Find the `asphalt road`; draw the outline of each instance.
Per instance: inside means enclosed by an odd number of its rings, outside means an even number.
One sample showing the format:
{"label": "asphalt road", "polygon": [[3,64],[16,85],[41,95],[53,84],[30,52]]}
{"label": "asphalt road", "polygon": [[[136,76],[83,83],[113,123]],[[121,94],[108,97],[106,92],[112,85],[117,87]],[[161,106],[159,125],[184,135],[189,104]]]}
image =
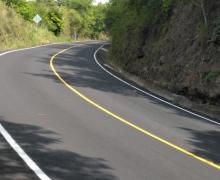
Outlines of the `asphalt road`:
{"label": "asphalt road", "polygon": [[[51,57],[58,52],[71,46],[68,44],[47,46],[8,54],[0,57],[0,122],[20,146],[50,179],[91,180],[192,180],[220,180],[220,170],[144,134],[109,115],[87,102],[69,89],[56,77],[49,64]],[[136,125],[196,155],[220,165],[220,126],[211,123],[175,109],[145,95],[115,79],[100,68],[95,62],[93,57],[94,53],[102,43],[88,42],[86,43],[75,43],[82,46],[75,47],[58,55],[54,61],[54,66],[62,78],[81,93],[106,109]],[[1,135],[0,137],[0,179],[37,179],[36,175],[10,147]]]}

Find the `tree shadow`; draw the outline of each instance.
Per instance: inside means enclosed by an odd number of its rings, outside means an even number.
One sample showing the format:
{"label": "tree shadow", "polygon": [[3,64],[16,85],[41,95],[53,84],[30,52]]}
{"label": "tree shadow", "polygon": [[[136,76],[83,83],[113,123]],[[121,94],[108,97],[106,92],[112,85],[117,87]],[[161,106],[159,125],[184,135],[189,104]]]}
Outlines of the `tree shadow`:
{"label": "tree shadow", "polygon": [[26,165],[16,153],[10,146],[6,141],[0,133],[0,179],[7,180],[12,180],[17,179],[21,180],[34,179],[32,180],[38,179],[33,173],[30,168],[29,169]]}
{"label": "tree shadow", "polygon": [[[57,70],[59,74],[66,82],[74,87],[83,88],[88,88],[104,92],[123,95],[123,96],[142,97],[146,99],[149,103],[153,104],[157,104],[158,106],[172,110],[171,113],[180,115],[180,116],[194,119],[200,121],[205,121],[200,118],[185,112],[165,103],[162,102],[139,91],[119,81],[102,70],[100,68],[91,57],[93,57],[94,52],[101,44],[92,45],[84,45],[77,49],[77,47],[58,55],[54,61],[54,65]],[[38,62],[42,63],[47,64],[47,68],[43,69],[40,73],[36,73],[26,72],[24,73],[33,76],[47,78],[52,80],[57,83],[61,83],[60,81],[49,68],[49,57],[53,55],[47,55],[44,57],[39,58]],[[168,100],[155,94],[152,92],[142,88],[133,82],[126,80],[126,81],[147,92],[158,97],[163,100],[168,101]],[[220,119],[207,117],[216,121],[220,123]],[[59,46],[59,44],[56,48],[61,50],[65,46]],[[117,72],[116,74],[123,79]],[[203,115],[197,112],[194,113],[198,114]],[[205,122],[209,123],[208,121]],[[116,73],[112,72],[114,74]]]}
{"label": "tree shadow", "polygon": [[[132,96],[143,96],[143,94],[132,88],[123,84],[117,80],[113,80],[112,77],[98,67],[94,60],[91,60],[95,51],[101,44],[91,45],[93,46],[88,45],[73,49],[73,51],[70,50],[62,54],[58,55],[54,61],[54,65],[60,75],[63,79],[74,87],[78,87],[89,88],[101,91],[119,94],[127,96],[127,95]],[[41,73],[23,72],[26,74],[32,75],[38,77],[43,77],[51,79],[57,83],[61,83],[48,67],[49,60],[52,55],[47,55],[47,56],[39,58],[38,62],[42,63],[47,64],[46,68],[41,71]],[[63,49],[62,45],[59,49]],[[85,47],[87,49],[85,52]]]}
{"label": "tree shadow", "polygon": [[[212,117],[194,110],[187,107],[183,107],[183,106],[177,104],[176,105],[177,106],[184,109],[187,110],[185,111],[179,109],[166,103],[164,103],[158,100],[152,98],[150,102],[150,103],[155,104],[159,106],[168,110],[172,110],[169,112],[168,112],[169,114],[178,115],[180,117],[192,119],[197,121],[204,122],[211,125],[215,125],[219,127],[220,126],[216,124],[219,123],[220,123],[219,115],[218,115],[220,112],[212,115]],[[176,103],[174,103],[170,101],[165,99],[166,98],[161,97],[161,99],[166,101],[175,105],[175,104]],[[199,116],[200,116],[204,117],[218,123],[214,123],[210,121],[204,119],[200,117]],[[191,115],[191,113],[193,113],[199,115],[197,116],[192,114]],[[192,112],[190,113],[187,112],[186,111]]]}
{"label": "tree shadow", "polygon": [[[200,118],[171,106],[145,94],[119,81],[102,70],[100,68],[91,57],[93,57],[94,52],[101,44],[92,45],[84,45],[79,48],[74,48],[64,53],[58,55],[54,61],[54,65],[58,72],[61,77],[68,83],[77,88],[87,88],[94,89],[99,91],[112,93],[115,94],[119,94],[125,96],[140,97],[144,97],[149,103],[158,105],[161,107],[172,110],[171,113],[179,115],[183,117],[193,118],[198,121],[205,121]],[[50,79],[57,83],[61,83],[60,81],[49,68],[49,57],[53,56],[50,54],[43,57],[39,57],[37,61],[47,65],[46,68],[41,71],[41,73],[37,73],[25,72],[25,74]],[[147,92],[158,97],[163,100],[170,101],[149,91],[145,89],[143,90]],[[63,48],[69,45],[57,45],[55,49],[65,49]],[[144,89],[133,82],[126,80],[128,82],[132,84],[141,89]],[[205,117],[212,119],[217,122],[220,122],[220,120],[216,118],[211,118],[207,116]],[[206,116],[197,112],[193,112],[203,116]],[[116,74],[123,79],[117,72]],[[191,109],[184,108],[191,111]],[[207,121],[206,121],[208,123],[212,123]],[[115,74],[115,72],[112,73]]]}
{"label": "tree shadow", "polygon": [[191,136],[191,137],[188,141],[194,148],[192,152],[197,155],[198,155],[215,163],[220,164],[220,131],[213,130],[207,131],[200,131],[192,129],[184,128],[179,128],[189,132],[190,132]]}
{"label": "tree shadow", "polygon": [[[117,178],[111,174],[113,170],[112,168],[108,166],[106,160],[96,157],[90,157],[84,156],[80,154],[66,150],[57,150],[49,147],[50,145],[62,143],[61,139],[55,137],[59,135],[54,132],[50,131],[38,126],[17,123],[6,121],[1,118],[0,122],[7,130],[16,141],[25,151],[39,166],[47,175],[53,179],[62,179],[97,180],[116,180]],[[6,176],[12,174],[20,173],[20,170],[24,167],[11,168],[8,165],[9,163],[14,161],[13,157],[8,156],[7,158],[0,156],[0,167],[5,167],[4,171],[0,170],[0,176]],[[0,150],[1,155],[5,151],[4,147],[1,147]],[[4,146],[8,144],[6,142]]]}

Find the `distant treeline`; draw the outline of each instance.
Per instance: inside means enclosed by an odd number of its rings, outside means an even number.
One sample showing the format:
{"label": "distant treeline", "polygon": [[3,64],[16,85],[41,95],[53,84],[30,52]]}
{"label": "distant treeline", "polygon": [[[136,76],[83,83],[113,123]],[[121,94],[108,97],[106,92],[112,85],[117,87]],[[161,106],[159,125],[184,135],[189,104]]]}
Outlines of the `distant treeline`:
{"label": "distant treeline", "polygon": [[46,28],[57,36],[68,36],[74,38],[82,38],[97,39],[105,37],[105,24],[104,22],[106,9],[106,5],[102,5],[102,4],[95,6],[92,5],[92,0],[41,0],[32,1],[20,0],[1,0],[8,6],[14,9],[19,14],[23,17],[24,20],[32,22],[35,15],[38,14],[42,17],[42,21],[39,26]]}

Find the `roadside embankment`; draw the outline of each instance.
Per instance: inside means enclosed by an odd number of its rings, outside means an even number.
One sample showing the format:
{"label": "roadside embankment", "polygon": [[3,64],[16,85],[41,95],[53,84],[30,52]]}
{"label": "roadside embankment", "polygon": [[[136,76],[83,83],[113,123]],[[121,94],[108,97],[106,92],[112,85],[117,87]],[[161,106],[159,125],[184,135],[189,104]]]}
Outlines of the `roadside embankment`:
{"label": "roadside embankment", "polygon": [[219,120],[220,114],[220,106],[216,105],[204,104],[197,101],[192,100],[186,96],[174,93],[164,88],[159,87],[161,86],[156,85],[149,81],[147,81],[127,71],[123,70],[120,66],[115,64],[111,59],[110,52],[110,45],[105,45],[103,48],[98,51],[97,56],[98,61],[108,70],[117,76],[134,85],[142,89],[166,100],[175,104],[179,106],[193,111],[199,114],[200,114]]}
{"label": "roadside embankment", "polygon": [[51,32],[50,32],[45,28],[41,27],[37,27],[36,25],[24,20],[21,16],[19,16],[12,8],[5,6],[0,0],[0,43],[0,51],[3,51],[7,49],[14,49],[16,48],[27,47],[35,45],[47,44],[49,43],[63,41],[67,39],[57,37]]}

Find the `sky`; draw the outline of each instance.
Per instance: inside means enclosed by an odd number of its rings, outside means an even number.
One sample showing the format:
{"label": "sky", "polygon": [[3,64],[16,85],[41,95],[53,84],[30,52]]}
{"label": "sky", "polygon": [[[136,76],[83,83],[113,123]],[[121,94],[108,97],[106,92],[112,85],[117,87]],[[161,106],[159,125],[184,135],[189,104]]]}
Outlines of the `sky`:
{"label": "sky", "polygon": [[101,3],[105,3],[110,1],[108,0],[94,0],[94,4],[97,4],[101,2]]}

